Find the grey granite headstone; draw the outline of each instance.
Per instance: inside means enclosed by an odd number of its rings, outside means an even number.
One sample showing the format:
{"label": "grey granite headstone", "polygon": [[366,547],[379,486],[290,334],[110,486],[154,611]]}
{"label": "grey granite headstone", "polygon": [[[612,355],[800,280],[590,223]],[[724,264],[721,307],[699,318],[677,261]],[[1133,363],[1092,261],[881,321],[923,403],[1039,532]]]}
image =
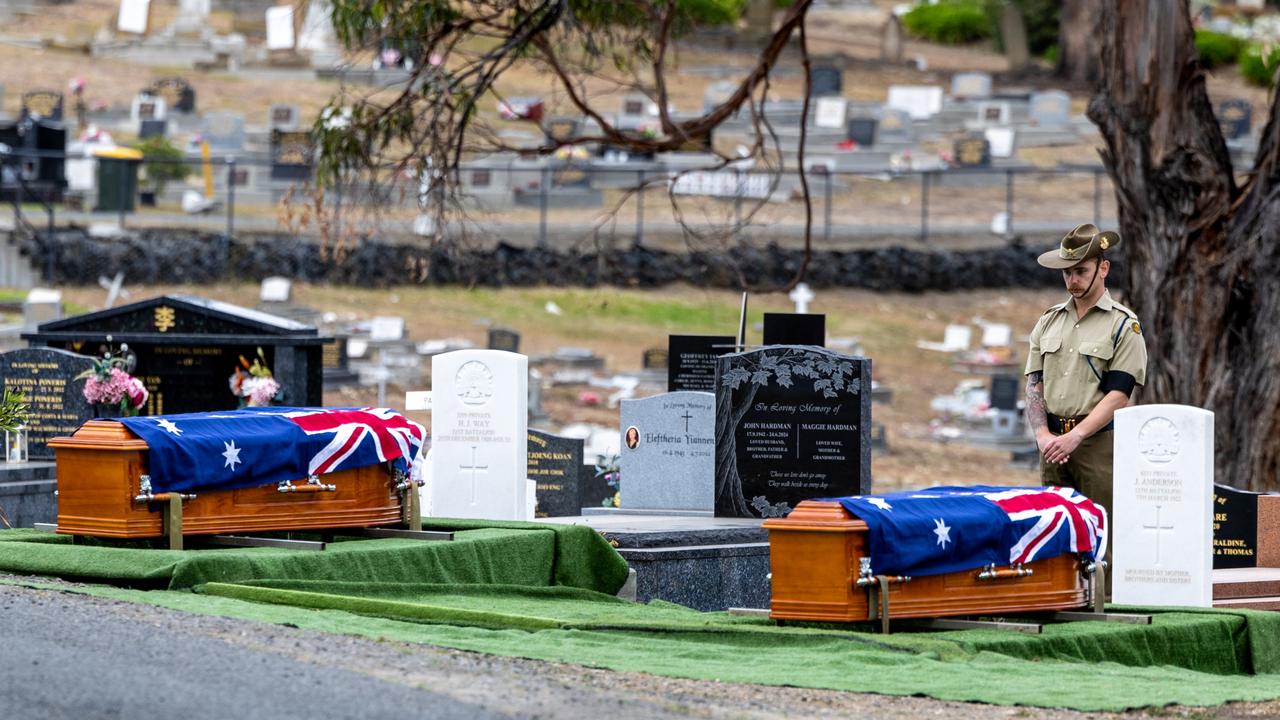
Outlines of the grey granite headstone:
{"label": "grey granite headstone", "polygon": [[884,108],[880,110],[879,124],[877,128],[878,139],[882,144],[886,142],[909,142],[912,138],[912,120],[909,113],[899,110]]}
{"label": "grey granite headstone", "polygon": [[528,478],[536,483],[536,517],[576,516],[581,514],[582,502],[580,483],[584,448],[584,440],[562,437],[534,429],[528,429]]}
{"label": "grey granite headstone", "polygon": [[47,348],[24,348],[0,354],[0,388],[23,392],[30,407],[28,452],[31,460],[52,459],[55,453],[46,444],[54,437],[71,435],[86,420],[94,416],[92,405],[83,396],[84,382],[73,380],[77,375],[92,368],[92,358],[63,350]]}
{"label": "grey granite headstone", "polygon": [[966,72],[957,74],[952,79],[951,94],[953,98],[960,98],[981,99],[990,97],[992,88],[992,79],[989,73],[981,72]]}
{"label": "grey granite headstone", "polygon": [[221,152],[239,152],[244,148],[246,137],[244,113],[224,111],[206,113],[203,117],[200,126],[200,134],[203,139],[208,142],[211,150]]}
{"label": "grey granite headstone", "polygon": [[642,399],[621,401],[621,418],[620,469],[621,473],[620,504],[623,509],[655,509],[711,511],[713,507],[715,456],[715,397],[712,393],[683,391],[662,394]]}
{"label": "grey granite headstone", "polygon": [[838,354],[815,346],[774,346],[723,356],[717,361],[715,504],[717,517],[782,517],[806,499],[870,493],[871,489],[870,459],[871,441],[871,359]]}
{"label": "grey granite headstone", "polygon": [[1070,95],[1057,89],[1043,92],[1034,93],[1030,98],[1029,117],[1032,122],[1041,127],[1053,128],[1067,126],[1070,121]]}

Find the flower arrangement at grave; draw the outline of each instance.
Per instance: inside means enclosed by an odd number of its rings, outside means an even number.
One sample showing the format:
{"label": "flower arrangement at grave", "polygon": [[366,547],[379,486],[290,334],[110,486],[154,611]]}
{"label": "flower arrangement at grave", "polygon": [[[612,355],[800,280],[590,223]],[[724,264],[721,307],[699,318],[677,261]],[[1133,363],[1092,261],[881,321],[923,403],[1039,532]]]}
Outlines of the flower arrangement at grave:
{"label": "flower arrangement at grave", "polygon": [[599,454],[595,465],[596,477],[603,477],[607,484],[614,492],[612,496],[605,498],[602,502],[602,507],[620,507],[620,457],[617,453],[610,456]]}
{"label": "flower arrangement at grave", "polygon": [[123,356],[108,352],[101,358],[93,360],[93,366],[76,377],[75,380],[86,380],[83,395],[88,402],[95,406],[95,414],[104,415],[137,416],[148,399],[148,392],[142,382],[124,369],[126,362]]}
{"label": "flower arrangement at grave", "polygon": [[0,399],[0,432],[9,432],[25,426],[29,415],[29,407],[26,402],[26,398],[20,391],[16,391],[6,387]]}
{"label": "flower arrangement at grave", "polygon": [[281,394],[281,386],[274,378],[261,347],[257,347],[257,356],[251,363],[243,356],[239,357],[239,364],[229,379],[229,384],[232,394],[238,398],[241,406],[260,407],[269,406]]}

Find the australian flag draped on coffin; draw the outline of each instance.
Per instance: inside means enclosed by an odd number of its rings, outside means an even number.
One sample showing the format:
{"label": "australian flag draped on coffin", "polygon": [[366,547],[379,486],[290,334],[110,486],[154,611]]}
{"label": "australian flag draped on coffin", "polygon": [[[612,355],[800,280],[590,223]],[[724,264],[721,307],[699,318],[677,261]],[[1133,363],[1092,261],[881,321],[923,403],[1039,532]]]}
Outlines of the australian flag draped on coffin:
{"label": "australian flag draped on coffin", "polygon": [[1090,559],[1106,555],[1106,510],[1070,488],[972,486],[968,487],[942,487],[884,495],[831,498],[868,524],[871,566],[875,574],[918,576],[942,574],[994,565],[1003,566],[1050,558],[1065,553],[1078,552]]}
{"label": "australian flag draped on coffin", "polygon": [[426,436],[424,427],[387,408],[309,408],[267,407],[230,411],[123,418],[119,420],[149,445],[148,467],[154,492],[233,489],[280,483],[389,461],[407,475],[420,452]]}

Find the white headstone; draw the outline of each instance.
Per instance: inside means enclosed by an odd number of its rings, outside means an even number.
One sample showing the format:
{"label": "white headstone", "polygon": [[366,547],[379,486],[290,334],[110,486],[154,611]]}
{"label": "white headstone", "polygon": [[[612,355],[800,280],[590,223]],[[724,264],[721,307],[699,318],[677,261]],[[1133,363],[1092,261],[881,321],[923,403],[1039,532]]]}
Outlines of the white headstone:
{"label": "white headstone", "polygon": [[121,0],[117,20],[117,31],[126,32],[142,35],[147,33],[148,28],[149,8],[150,0]]}
{"label": "white headstone", "polygon": [[336,34],[332,22],[332,6],[328,0],[312,0],[307,6],[307,11],[298,37],[297,48],[304,50],[309,50],[315,52],[327,52],[335,49],[337,42]]}
{"label": "white headstone", "polygon": [[990,153],[993,158],[1010,158],[1014,156],[1016,148],[1016,133],[1013,128],[1003,127],[996,128],[986,128],[983,133],[989,144]]}
{"label": "white headstone", "polygon": [[982,346],[987,348],[996,347],[1009,347],[1012,343],[1012,327],[1006,324],[992,323],[983,326],[983,334],[981,342]]}
{"label": "white headstone", "polygon": [[943,88],[936,86],[893,85],[889,87],[886,105],[889,109],[906,111],[914,119],[926,119],[935,115],[941,111],[944,95]]}
{"label": "white headstone", "polygon": [[286,303],[291,301],[291,280],[287,278],[278,276],[263,278],[260,288],[260,302],[264,302]]}
{"label": "white headstone", "polygon": [[524,355],[494,350],[461,350],[432,357],[431,427],[433,435],[425,502],[431,516],[501,520],[531,520],[527,472],[527,394],[528,358]]}
{"label": "white headstone", "polygon": [[178,13],[171,28],[176,32],[184,33],[199,32],[207,23],[211,8],[211,0],[179,0]]}
{"label": "white headstone", "polygon": [[1214,439],[1214,413],[1202,409],[1179,405],[1144,405],[1119,410],[1115,413],[1112,523],[1113,599],[1117,604],[1212,607]]}
{"label": "white headstone", "polygon": [[372,319],[370,325],[370,340],[374,342],[393,342],[403,339],[405,324],[404,318],[392,316],[379,316]]}
{"label": "white headstone", "polygon": [[130,115],[132,124],[136,126],[141,120],[164,120],[167,116],[167,104],[164,97],[144,92],[137,95],[132,101]]}
{"label": "white headstone", "polygon": [[295,45],[294,20],[294,10],[291,5],[285,6],[281,5],[272,7],[267,9],[265,15],[267,35],[267,50],[286,50],[293,49]]}
{"label": "white headstone", "polygon": [[814,117],[814,126],[822,128],[844,129],[846,125],[847,105],[847,100],[840,97],[822,97],[817,99]]}

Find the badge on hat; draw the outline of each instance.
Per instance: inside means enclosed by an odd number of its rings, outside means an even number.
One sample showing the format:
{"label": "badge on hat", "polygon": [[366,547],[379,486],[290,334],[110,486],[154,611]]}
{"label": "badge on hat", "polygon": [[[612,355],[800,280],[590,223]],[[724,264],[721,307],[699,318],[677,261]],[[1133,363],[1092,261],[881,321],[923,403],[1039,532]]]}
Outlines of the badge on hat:
{"label": "badge on hat", "polygon": [[1102,231],[1090,222],[1076,227],[1063,238],[1058,248],[1039,255],[1037,262],[1042,266],[1053,269],[1068,269],[1090,258],[1099,256],[1105,251],[1117,247],[1120,243],[1120,235],[1113,231]]}

